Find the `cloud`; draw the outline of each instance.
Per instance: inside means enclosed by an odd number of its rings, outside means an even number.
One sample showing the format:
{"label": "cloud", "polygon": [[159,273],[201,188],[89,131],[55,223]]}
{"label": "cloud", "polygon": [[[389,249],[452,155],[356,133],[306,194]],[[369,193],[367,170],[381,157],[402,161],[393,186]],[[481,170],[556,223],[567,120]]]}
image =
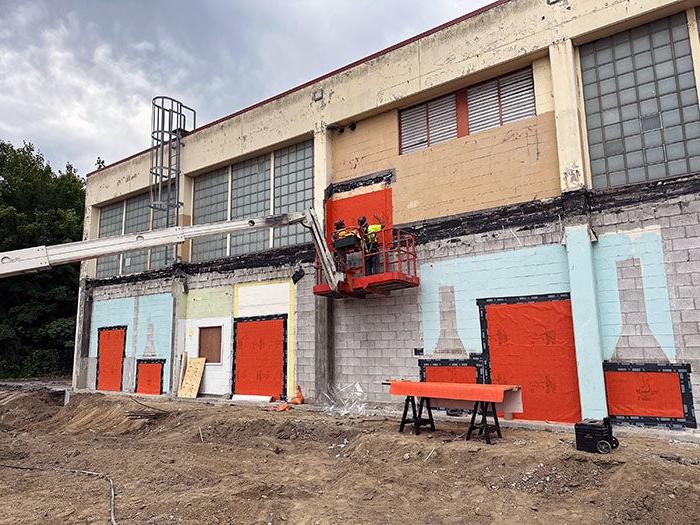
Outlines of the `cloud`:
{"label": "cloud", "polygon": [[242,0],[230,3],[208,0],[190,3],[185,0],[98,2],[30,0],[20,3],[0,0],[3,22],[0,26],[0,139],[19,144],[24,140],[33,142],[57,169],[70,160],[83,174],[92,170],[98,155],[110,163],[148,147],[149,143],[151,97],[161,94],[172,96],[197,109],[199,125],[214,120],[488,3],[488,0],[449,0],[429,2],[418,0],[347,0],[330,3],[323,0],[267,1]]}

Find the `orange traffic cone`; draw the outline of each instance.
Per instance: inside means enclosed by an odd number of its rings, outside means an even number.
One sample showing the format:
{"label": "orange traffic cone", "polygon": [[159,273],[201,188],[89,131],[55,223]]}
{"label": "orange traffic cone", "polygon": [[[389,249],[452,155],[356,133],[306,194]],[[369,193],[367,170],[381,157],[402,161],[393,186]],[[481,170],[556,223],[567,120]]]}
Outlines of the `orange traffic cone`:
{"label": "orange traffic cone", "polygon": [[296,394],[294,398],[289,402],[294,405],[298,405],[303,404],[304,400],[304,397],[302,393],[301,389],[299,385],[297,385],[296,388]]}

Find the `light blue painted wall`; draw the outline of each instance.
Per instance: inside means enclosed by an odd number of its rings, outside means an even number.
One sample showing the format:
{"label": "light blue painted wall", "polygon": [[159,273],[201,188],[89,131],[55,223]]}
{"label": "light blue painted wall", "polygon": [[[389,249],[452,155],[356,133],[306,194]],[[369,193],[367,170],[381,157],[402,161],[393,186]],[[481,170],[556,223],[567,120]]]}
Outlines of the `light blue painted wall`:
{"label": "light blue painted wall", "polygon": [[425,354],[430,354],[434,352],[440,333],[440,307],[439,288],[445,286],[454,286],[458,334],[468,352],[482,352],[479,313],[476,300],[482,298],[569,292],[569,276],[565,248],[558,243],[504,252],[459,258],[420,265],[422,317]]}
{"label": "light blue painted wall", "polygon": [[622,331],[622,319],[616,262],[633,258],[640,259],[648,325],[669,359],[675,359],[675,346],[661,234],[657,229],[601,235],[596,243],[590,242],[587,226],[566,227],[567,247],[554,244],[477,256],[464,257],[420,265],[421,297],[424,349],[427,355],[434,353],[440,334],[440,287],[450,286],[454,287],[457,332],[468,353],[481,351],[482,347],[477,299],[481,298],[571,292],[581,404],[584,417],[603,417],[607,413],[602,362],[612,356]]}
{"label": "light blue painted wall", "polygon": [[98,335],[98,329],[107,327],[120,326],[127,326],[126,349],[126,356],[134,354],[133,346],[134,344],[132,335],[133,327],[134,298],[121,298],[108,300],[94,301],[92,309],[90,342],[89,353],[89,357],[97,357]]}
{"label": "light blue painted wall", "polygon": [[126,357],[141,358],[145,356],[166,360],[163,377],[163,388],[166,392],[169,386],[173,314],[173,303],[171,294],[156,294],[136,297],[95,301],[93,305],[89,353],[90,357],[97,357],[98,330],[103,327],[118,326],[127,326],[126,347]]}
{"label": "light blue painted wall", "polygon": [[593,257],[596,276],[603,358],[608,359],[613,355],[623,326],[618,286],[617,262],[633,258],[640,259],[648,326],[656,338],[666,356],[671,360],[675,360],[676,356],[671,311],[664,260],[662,237],[659,229],[647,229],[636,231],[612,234],[603,234],[593,246]]}
{"label": "light blue painted wall", "polygon": [[602,359],[596,284],[591,242],[587,225],[565,227],[566,246],[571,288],[571,299],[577,369],[582,417],[599,419],[607,416],[607,407]]}

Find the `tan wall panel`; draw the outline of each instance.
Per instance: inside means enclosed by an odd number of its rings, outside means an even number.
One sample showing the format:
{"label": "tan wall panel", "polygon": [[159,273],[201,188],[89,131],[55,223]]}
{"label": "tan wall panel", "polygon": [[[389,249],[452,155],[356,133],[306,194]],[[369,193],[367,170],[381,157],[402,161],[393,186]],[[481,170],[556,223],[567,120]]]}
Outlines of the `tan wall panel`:
{"label": "tan wall panel", "polygon": [[422,220],[537,199],[554,197],[560,194],[554,116],[551,112],[490,130],[455,139],[421,150],[399,155],[397,112],[391,111],[358,123],[356,130],[333,135],[333,182],[339,182],[390,168],[396,169],[397,180],[394,184],[394,222],[398,224]]}

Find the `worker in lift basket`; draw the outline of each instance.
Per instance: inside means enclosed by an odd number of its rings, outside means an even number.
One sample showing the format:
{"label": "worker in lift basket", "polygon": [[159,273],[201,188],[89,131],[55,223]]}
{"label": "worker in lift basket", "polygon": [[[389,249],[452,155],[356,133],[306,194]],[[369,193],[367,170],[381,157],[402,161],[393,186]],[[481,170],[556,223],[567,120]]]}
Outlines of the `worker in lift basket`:
{"label": "worker in lift basket", "polygon": [[358,225],[364,241],[365,249],[365,271],[366,275],[373,275],[381,272],[380,267],[379,240],[378,234],[383,228],[383,224],[368,224],[366,217],[362,216],[358,218]]}
{"label": "worker in lift basket", "polygon": [[342,271],[346,271],[348,264],[348,250],[353,251],[353,245],[347,245],[343,248],[339,248],[336,246],[336,242],[349,237],[354,239],[358,248],[362,241],[360,233],[358,229],[353,227],[347,227],[342,219],[335,222],[335,230],[332,234],[334,249],[334,254],[338,268]]}

